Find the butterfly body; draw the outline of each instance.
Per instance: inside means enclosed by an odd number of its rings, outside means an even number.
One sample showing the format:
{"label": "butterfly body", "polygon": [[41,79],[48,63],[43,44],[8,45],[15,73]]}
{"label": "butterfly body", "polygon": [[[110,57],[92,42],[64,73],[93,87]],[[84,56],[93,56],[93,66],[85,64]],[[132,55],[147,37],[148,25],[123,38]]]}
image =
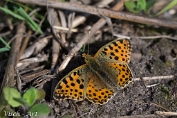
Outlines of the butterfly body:
{"label": "butterfly body", "polygon": [[89,55],[85,54],[83,54],[86,64],[82,65],[79,67],[73,70],[60,80],[56,87],[54,91],[54,98],[57,99],[72,99],[76,100],[81,101],[86,98],[90,101],[96,104],[104,104],[109,100],[117,93],[117,89],[119,89],[123,88],[129,84],[132,80],[132,74],[128,66],[128,65],[130,58],[130,54],[131,50],[130,41],[126,39],[117,39],[102,47],[93,57]]}
{"label": "butterfly body", "polygon": [[119,71],[112,70],[111,68],[112,67],[108,65],[107,60],[101,59],[96,59],[93,57],[89,55],[83,54],[83,56],[85,59],[86,65],[90,73],[91,71],[94,75],[95,76],[101,81],[106,84],[109,88],[115,89],[117,86],[118,88],[117,83],[118,81],[115,79],[113,78],[116,78],[118,76],[119,72]]}

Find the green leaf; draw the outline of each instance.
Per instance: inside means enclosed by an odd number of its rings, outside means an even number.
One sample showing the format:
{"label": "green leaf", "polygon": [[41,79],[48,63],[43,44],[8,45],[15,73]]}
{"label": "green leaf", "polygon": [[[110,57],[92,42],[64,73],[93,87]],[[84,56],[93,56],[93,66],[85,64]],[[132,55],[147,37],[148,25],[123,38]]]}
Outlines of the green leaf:
{"label": "green leaf", "polygon": [[[10,15],[11,15],[16,18],[22,20],[26,21],[26,23],[30,26],[33,31],[38,31],[41,35],[43,33],[39,25],[25,12],[23,8],[20,7],[16,8],[18,7],[14,7],[14,11],[9,10],[11,9],[0,7],[0,11],[1,10]],[[15,13],[16,10],[17,13]]]}
{"label": "green leaf", "polygon": [[27,103],[23,98],[14,98],[14,100],[24,105],[28,104]]}
{"label": "green leaf", "polygon": [[146,5],[146,9],[145,12],[148,13],[149,12],[151,7],[155,4],[156,0],[149,0],[151,1],[147,1]]}
{"label": "green leaf", "polygon": [[0,48],[0,54],[2,52],[9,51],[10,50],[10,46],[0,37],[0,41],[7,47]]}
{"label": "green leaf", "polygon": [[137,9],[140,10],[146,10],[146,0],[138,0],[137,5]]}
{"label": "green leaf", "polygon": [[22,18],[21,15],[17,14],[9,9],[7,8],[0,7],[0,11],[1,10],[10,15],[18,19],[23,20],[24,20],[23,16]]}
{"label": "green leaf", "polygon": [[50,113],[50,109],[46,104],[40,103],[39,104],[35,104],[35,105],[31,107],[29,111],[31,112],[29,113],[37,113],[37,116],[44,115],[46,115]]}
{"label": "green leaf", "polygon": [[17,91],[17,89],[9,87],[4,87],[3,90],[5,100],[9,103],[8,104],[12,106],[13,107],[17,107],[21,105],[22,105],[22,104],[14,99],[15,98],[19,98],[20,100],[21,96],[20,92]]}
{"label": "green leaf", "polygon": [[155,0],[149,0],[151,1],[143,0],[130,0],[126,2],[125,1],[125,5],[128,10],[134,13],[138,13],[143,10],[144,11],[147,13],[148,13],[150,9],[153,5],[155,2]]}
{"label": "green leaf", "polygon": [[0,48],[0,53],[3,52],[11,50],[10,49],[5,47],[4,48]]}
{"label": "green leaf", "polygon": [[125,3],[125,7],[130,11],[134,13],[138,13],[140,11],[136,9],[136,5],[134,1],[128,1],[126,2]]}
{"label": "green leaf", "polygon": [[3,44],[10,49],[11,48],[0,36],[0,42],[1,40]]}
{"label": "green leaf", "polygon": [[[6,0],[6,2],[10,2],[11,3],[15,5],[13,6],[19,6],[23,8],[25,8],[25,10],[28,10],[30,12],[34,10],[35,9],[30,7],[32,6],[28,6],[22,3],[21,3],[14,1],[10,0]],[[41,19],[43,19],[45,17],[37,12],[36,12],[33,14],[37,16]]]}
{"label": "green leaf", "polygon": [[82,48],[81,52],[85,52],[86,45],[84,44],[82,47]]}
{"label": "green leaf", "polygon": [[37,94],[36,96],[37,92],[35,88],[31,88],[29,89],[24,93],[23,98],[26,102],[28,104],[25,104],[29,107],[31,107],[33,105],[36,100],[37,96]]}
{"label": "green leaf", "polygon": [[173,7],[177,4],[177,0],[174,0],[172,1],[163,9],[154,16],[156,16],[161,14],[167,11]]}
{"label": "green leaf", "polygon": [[37,100],[42,100],[45,96],[45,91],[43,90],[37,90]]}
{"label": "green leaf", "polygon": [[31,19],[31,17],[25,12],[23,8],[19,7],[21,8],[17,8],[19,13],[24,17],[28,25],[35,31],[37,30],[38,32],[42,34],[43,33],[39,25],[35,23],[33,19]]}

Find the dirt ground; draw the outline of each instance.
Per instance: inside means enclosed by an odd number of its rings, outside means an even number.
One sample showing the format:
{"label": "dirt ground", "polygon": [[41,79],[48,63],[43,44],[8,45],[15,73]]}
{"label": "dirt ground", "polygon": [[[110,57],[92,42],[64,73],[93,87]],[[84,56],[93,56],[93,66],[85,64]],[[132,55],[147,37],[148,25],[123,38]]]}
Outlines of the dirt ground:
{"label": "dirt ground", "polygon": [[[177,111],[177,81],[175,76],[172,78],[168,78],[168,76],[175,75],[177,71],[176,63],[177,64],[175,49],[177,50],[176,46],[177,42],[170,39],[163,38],[157,39],[141,39],[131,38],[132,48],[131,61],[129,65],[135,78],[142,78],[138,81],[134,81],[127,87],[117,92],[117,93],[107,104],[103,105],[95,105],[86,100],[79,102],[74,101],[70,100],[66,101],[59,101],[59,104],[54,104],[54,113],[57,112],[59,118],[72,117],[76,117],[107,118],[117,118],[121,116],[127,116],[140,115],[135,117],[144,117],[142,115],[148,115],[153,114],[157,111],[167,111],[165,110],[173,111]],[[105,36],[99,41],[89,44],[89,54],[94,55],[99,48],[108,42],[112,40],[111,35]],[[69,70],[73,69],[79,65],[80,61],[84,63],[82,58],[77,55],[74,58],[68,66]],[[139,29],[139,27],[135,25],[139,31],[148,32],[150,31],[150,28]],[[128,33],[130,34],[134,33],[133,27]],[[159,76],[163,76],[165,77],[159,80]],[[143,80],[144,77],[148,77],[148,80]],[[155,116],[161,118],[163,116]],[[154,116],[149,116],[149,118],[154,117]],[[62,72],[65,74],[60,77],[65,75],[66,72]],[[155,77],[157,79],[151,79]]]}

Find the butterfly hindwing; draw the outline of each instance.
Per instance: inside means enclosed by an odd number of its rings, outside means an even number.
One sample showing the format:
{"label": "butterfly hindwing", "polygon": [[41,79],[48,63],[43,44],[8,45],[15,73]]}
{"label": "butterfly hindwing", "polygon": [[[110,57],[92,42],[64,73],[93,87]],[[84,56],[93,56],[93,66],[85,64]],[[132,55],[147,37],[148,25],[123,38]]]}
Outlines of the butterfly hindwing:
{"label": "butterfly hindwing", "polygon": [[119,88],[123,88],[127,86],[132,80],[133,76],[130,69],[129,68],[127,64],[117,63],[109,63],[108,65],[110,66],[111,70],[115,70],[120,73],[114,78],[117,78],[117,82],[119,82],[117,84]]}
{"label": "butterfly hindwing", "polygon": [[89,80],[86,88],[86,98],[90,101],[96,104],[105,104],[110,99],[114,96],[115,92],[115,91],[104,84],[99,77],[95,74],[89,74],[88,76]]}

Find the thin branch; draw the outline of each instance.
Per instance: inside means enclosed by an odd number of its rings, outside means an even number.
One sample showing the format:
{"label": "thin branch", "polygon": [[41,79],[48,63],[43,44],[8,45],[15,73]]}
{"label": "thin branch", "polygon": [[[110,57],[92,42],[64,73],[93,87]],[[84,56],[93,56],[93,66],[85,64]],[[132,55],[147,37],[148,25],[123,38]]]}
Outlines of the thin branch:
{"label": "thin branch", "polygon": [[131,38],[142,39],[154,39],[161,38],[165,38],[173,40],[177,40],[177,38],[176,37],[172,37],[165,35],[161,35],[159,36],[130,36]]}
{"label": "thin branch", "polygon": [[7,64],[5,73],[2,83],[0,91],[0,104],[5,104],[5,101],[3,97],[4,97],[3,94],[3,92],[2,91],[5,86],[9,86],[13,87],[15,85],[14,82],[15,84],[14,73],[15,75],[14,70],[16,66],[17,62],[17,60],[18,56],[21,45],[21,44],[23,37],[23,33],[25,32],[26,26],[25,28],[23,21],[17,28],[17,34],[21,34],[16,37],[16,40],[13,41],[12,46],[10,53],[9,59]]}
{"label": "thin branch", "polygon": [[[145,81],[158,80],[165,79],[169,80],[174,78],[176,76],[172,75],[168,75],[170,76],[161,76],[147,77],[146,77],[141,78]],[[135,78],[132,80],[136,81],[140,81],[142,79],[138,78]]]}
{"label": "thin branch", "polygon": [[169,112],[171,111],[166,108],[162,106],[152,102],[148,103],[145,102],[133,101],[135,103],[139,103],[149,105],[153,105],[157,107],[167,111]]}
{"label": "thin branch", "polygon": [[137,115],[125,116],[121,116],[118,118],[157,118],[158,116],[159,115],[150,114],[144,115],[146,114],[142,115]]}
{"label": "thin branch", "polygon": [[168,112],[156,111],[155,113],[159,115],[166,116],[177,116],[177,112]]}
{"label": "thin branch", "polygon": [[123,12],[119,12],[108,9],[98,8],[97,7],[84,5],[72,3],[66,2],[61,2],[54,0],[46,0],[48,1],[40,0],[14,0],[16,1],[24,3],[40,5],[41,6],[46,6],[59,9],[65,9],[73,11],[82,12],[91,14],[99,16],[103,16],[118,19],[125,20],[134,22],[139,23],[151,25],[157,25],[165,27],[173,28],[177,28],[177,22],[164,20],[151,18],[140,16],[133,14],[131,14]]}

